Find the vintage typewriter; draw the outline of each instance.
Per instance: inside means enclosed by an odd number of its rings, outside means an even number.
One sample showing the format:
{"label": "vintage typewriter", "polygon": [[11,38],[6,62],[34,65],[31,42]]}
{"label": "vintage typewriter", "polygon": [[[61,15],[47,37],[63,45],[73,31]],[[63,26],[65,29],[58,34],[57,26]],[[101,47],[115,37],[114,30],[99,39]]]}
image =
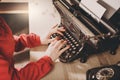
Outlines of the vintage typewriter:
{"label": "vintage typewriter", "polygon": [[[71,45],[71,48],[67,50],[59,57],[60,61],[66,63],[71,62],[77,59],[80,59],[80,62],[84,63],[85,62],[86,62],[89,56],[89,55],[97,53],[101,53],[101,52],[109,50],[111,54],[115,54],[117,49],[119,45],[119,31],[120,31],[118,27],[109,25],[108,23],[102,20],[102,19],[98,21],[95,19],[83,9],[79,6],[80,1],[78,0],[71,0],[72,4],[72,5],[66,0],[53,0],[53,3],[60,14],[61,18],[61,23],[60,25],[64,26],[64,27],[66,30],[67,31],[63,33],[64,35],[65,36],[61,36],[58,34],[54,34],[50,37],[54,37],[58,36],[62,39],[63,39],[67,40],[69,45]],[[112,44],[113,43],[115,44]]]}
{"label": "vintage typewriter", "polygon": [[88,78],[85,80],[119,80],[120,78],[119,73],[120,75],[120,62],[116,63],[118,64],[111,65],[100,67],[95,68],[91,69],[88,70],[86,74],[86,78]]}

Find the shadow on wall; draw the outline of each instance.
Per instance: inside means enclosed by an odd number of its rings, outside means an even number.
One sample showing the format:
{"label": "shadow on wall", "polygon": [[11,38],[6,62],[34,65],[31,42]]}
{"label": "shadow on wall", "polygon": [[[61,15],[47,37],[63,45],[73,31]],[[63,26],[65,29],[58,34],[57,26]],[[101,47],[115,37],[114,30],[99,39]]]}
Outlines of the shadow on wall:
{"label": "shadow on wall", "polygon": [[29,32],[29,23],[28,14],[0,14],[0,16],[1,16],[5,19],[7,23],[10,27],[13,33],[14,34],[18,35],[22,33],[24,33],[28,34]]}
{"label": "shadow on wall", "polygon": [[25,61],[29,61],[30,57],[29,52],[29,50],[24,50],[20,52],[14,54],[14,57],[15,63],[21,63]]}
{"label": "shadow on wall", "polygon": [[[5,20],[11,29],[13,33],[13,35],[20,35],[22,33],[28,34],[29,32],[29,21],[28,14],[0,14],[0,16],[2,16]],[[29,60],[29,50],[25,51],[27,50],[24,51],[15,53],[14,57],[15,63],[20,63],[24,61]]]}

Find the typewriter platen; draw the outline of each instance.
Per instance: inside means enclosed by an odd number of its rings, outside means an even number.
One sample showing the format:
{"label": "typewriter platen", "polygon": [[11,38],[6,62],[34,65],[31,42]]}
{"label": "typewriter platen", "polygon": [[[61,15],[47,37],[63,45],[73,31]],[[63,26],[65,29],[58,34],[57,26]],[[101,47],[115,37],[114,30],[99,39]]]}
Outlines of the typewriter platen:
{"label": "typewriter platen", "polygon": [[[62,33],[64,34],[63,38],[62,36],[60,36],[62,39],[66,39],[71,46],[71,48],[66,51],[59,57],[61,59],[59,60],[65,63],[70,62],[71,62],[79,58],[80,58],[80,61],[84,63],[85,62],[86,62],[89,55],[95,53],[101,53],[101,52],[109,50],[111,54],[115,54],[117,49],[119,45],[119,28],[115,26],[111,26],[101,19],[100,21],[96,21],[92,16],[82,9],[79,5],[80,1],[76,0],[70,0],[73,2],[72,5],[66,0],[53,0],[54,4],[61,16],[61,25],[65,27],[66,31],[66,32]],[[52,37],[58,36],[60,35],[56,34],[53,34]],[[115,44],[112,44],[113,43]]]}

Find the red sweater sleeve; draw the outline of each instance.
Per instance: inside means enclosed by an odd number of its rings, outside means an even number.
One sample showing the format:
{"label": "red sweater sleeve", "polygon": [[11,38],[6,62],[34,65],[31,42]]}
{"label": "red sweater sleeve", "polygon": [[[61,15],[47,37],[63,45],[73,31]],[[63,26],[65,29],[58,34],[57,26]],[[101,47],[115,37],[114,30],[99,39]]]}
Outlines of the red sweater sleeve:
{"label": "red sweater sleeve", "polygon": [[0,80],[11,80],[12,73],[11,75],[9,68],[9,64],[0,54]]}
{"label": "red sweater sleeve", "polygon": [[25,80],[39,80],[44,77],[44,76],[48,74],[48,72],[50,72],[52,70],[53,66],[53,62],[50,57],[46,56],[43,57],[39,60],[36,62],[32,62],[27,65],[19,71],[19,73],[24,79]]}
{"label": "red sweater sleeve", "polygon": [[22,50],[26,47],[30,48],[38,46],[41,44],[40,39],[41,38],[37,35],[33,33],[29,34],[28,35],[26,34],[22,34],[19,36],[14,36],[15,42],[15,50],[16,52]]}
{"label": "red sweater sleeve", "polygon": [[49,71],[50,73],[50,71],[53,67],[53,62],[51,58],[47,56],[45,56],[42,58],[38,61],[37,60],[37,65],[42,67],[38,69],[40,69],[40,77],[39,75],[40,79],[45,76]]}

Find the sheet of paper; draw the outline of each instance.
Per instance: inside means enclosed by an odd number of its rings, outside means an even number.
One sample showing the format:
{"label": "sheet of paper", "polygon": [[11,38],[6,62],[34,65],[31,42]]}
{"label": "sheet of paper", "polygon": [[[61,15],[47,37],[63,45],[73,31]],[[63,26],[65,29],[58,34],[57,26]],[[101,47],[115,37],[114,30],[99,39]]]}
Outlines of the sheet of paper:
{"label": "sheet of paper", "polygon": [[82,0],[80,4],[80,8],[81,7],[93,17],[97,20],[99,21],[100,18],[101,20],[101,18],[105,12],[107,10],[105,8],[98,3],[97,4],[97,0]]}
{"label": "sheet of paper", "polygon": [[110,6],[116,10],[118,10],[120,7],[120,0],[101,0],[103,1]]}

